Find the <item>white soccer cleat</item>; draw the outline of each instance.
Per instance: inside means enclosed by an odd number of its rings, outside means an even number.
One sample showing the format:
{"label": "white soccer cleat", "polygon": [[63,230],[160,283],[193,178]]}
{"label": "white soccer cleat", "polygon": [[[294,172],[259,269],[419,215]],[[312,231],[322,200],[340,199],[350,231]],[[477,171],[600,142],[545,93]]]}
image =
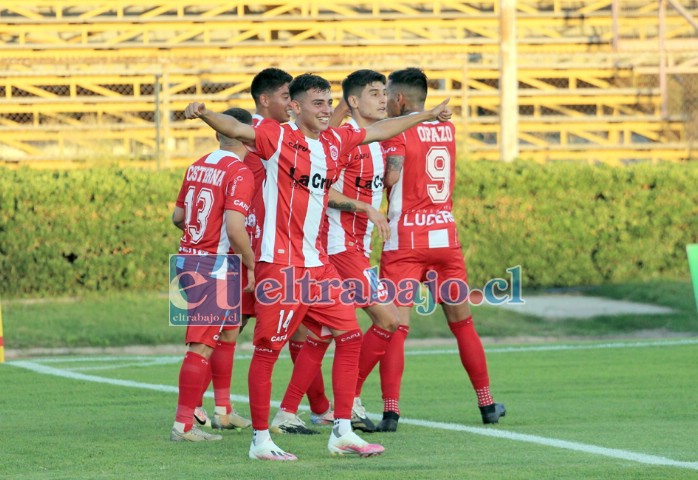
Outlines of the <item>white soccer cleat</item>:
{"label": "white soccer cleat", "polygon": [[206,411],[204,407],[200,406],[195,408],[194,414],[194,418],[199,425],[204,426],[211,427],[211,420]]}
{"label": "white soccer cleat", "polygon": [[297,434],[308,435],[319,434],[319,431],[310,429],[305,426],[305,424],[296,414],[280,409],[275,416],[269,429],[273,433],[277,433]]}
{"label": "white soccer cleat", "polygon": [[363,457],[368,457],[382,454],[385,450],[383,446],[378,444],[370,444],[362,439],[352,431],[349,431],[340,437],[337,433],[337,426],[332,430],[328,444],[329,451],[334,455],[357,455]]}
{"label": "white soccer cleat", "polygon": [[296,456],[283,450],[275,444],[271,438],[268,438],[259,445],[255,445],[254,441],[251,443],[249,451],[249,458],[252,459],[278,461],[293,461],[298,460]]}
{"label": "white soccer cleat", "polygon": [[326,412],[321,414],[317,414],[311,411],[310,417],[311,423],[315,425],[328,425],[333,424],[334,420],[334,412],[331,404],[330,407]]}
{"label": "white soccer cleat", "polygon": [[207,433],[194,426],[187,432],[181,432],[173,428],[170,436],[170,440],[178,442],[180,441],[193,442],[214,441],[222,440],[223,437],[220,435]]}

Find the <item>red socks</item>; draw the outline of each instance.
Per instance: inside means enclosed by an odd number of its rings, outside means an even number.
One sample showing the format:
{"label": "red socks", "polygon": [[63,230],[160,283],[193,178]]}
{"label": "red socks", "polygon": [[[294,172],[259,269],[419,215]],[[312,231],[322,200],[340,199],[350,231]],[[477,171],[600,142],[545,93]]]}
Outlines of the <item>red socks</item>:
{"label": "red socks", "polygon": [[179,379],[179,394],[175,421],[185,425],[185,432],[192,428],[194,411],[201,398],[202,388],[202,379],[206,378],[209,367],[209,361],[204,357],[193,352],[187,352],[184,357],[180,370]]}
{"label": "red socks", "polygon": [[472,319],[472,315],[467,318],[460,321],[448,324],[457,341],[460,358],[463,365],[478,396],[478,405],[483,406],[492,404],[494,402],[489,392],[489,380],[485,353],[479,336],[476,331]]}
{"label": "red socks", "polygon": [[212,354],[209,360],[211,367],[212,377],[214,392],[215,406],[220,407],[226,407],[226,414],[230,413],[232,409],[230,401],[230,393],[232,378],[233,362],[236,346],[236,342],[217,342],[217,345]]}
{"label": "red socks", "polygon": [[[307,337],[305,342],[296,357],[292,376],[281,404],[281,408],[289,412],[296,413],[301,402],[303,396],[318,376],[322,377],[321,367],[324,356],[329,344]],[[322,396],[327,403],[324,410],[318,411],[312,408],[312,403],[310,408],[316,413],[324,413],[329,408],[329,404],[323,392]]]}
{"label": "red socks", "polygon": [[380,371],[382,395],[384,402],[384,411],[393,411],[399,414],[398,403],[400,395],[400,387],[404,369],[404,345],[409,332],[409,326],[405,325],[400,325],[392,337],[385,354],[380,364]]}
{"label": "red socks", "polygon": [[360,396],[363,385],[366,379],[377,363],[384,357],[393,333],[389,331],[373,325],[365,333],[361,350],[359,362],[359,371],[355,394],[356,398]]}
{"label": "red socks", "polygon": [[[313,412],[317,414],[325,413],[330,407],[330,403],[326,395],[324,381],[321,369],[320,369],[308,388],[306,392],[311,410]],[[304,344],[301,342],[289,341],[289,351],[294,364]]]}
{"label": "red socks", "polygon": [[268,430],[272,383],[272,377],[273,369],[279,355],[279,351],[275,351],[262,347],[255,347],[250,366],[248,376],[248,383],[252,423],[254,430]]}
{"label": "red socks", "polygon": [[358,374],[358,363],[361,350],[363,336],[361,330],[356,330],[347,332],[334,338],[335,344],[335,355],[332,372],[332,382],[335,402],[334,413],[335,420],[340,419],[351,419],[354,396]]}

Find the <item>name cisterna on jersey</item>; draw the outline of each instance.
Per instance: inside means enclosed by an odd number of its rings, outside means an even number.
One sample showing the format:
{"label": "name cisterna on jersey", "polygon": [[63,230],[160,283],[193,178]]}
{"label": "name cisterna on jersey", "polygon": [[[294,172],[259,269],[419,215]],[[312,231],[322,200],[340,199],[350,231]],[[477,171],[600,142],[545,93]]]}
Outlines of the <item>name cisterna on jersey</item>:
{"label": "name cisterna on jersey", "polygon": [[418,125],[417,130],[420,140],[426,142],[448,142],[453,141],[453,133],[452,129],[445,125]]}
{"label": "name cisterna on jersey", "polygon": [[355,186],[358,188],[362,188],[370,190],[382,190],[383,186],[383,179],[381,175],[377,175],[372,178],[363,178],[359,176],[355,176]]}
{"label": "name cisterna on jersey", "polygon": [[298,177],[295,176],[296,171],[296,167],[291,167],[289,170],[289,174],[293,180],[294,184],[298,183],[303,186],[308,188],[324,190],[329,190],[333,183],[333,180],[325,177],[318,173],[313,174],[312,176],[306,175],[301,175]]}
{"label": "name cisterna on jersey", "polygon": [[437,224],[442,224],[455,223],[454,217],[450,211],[442,211],[431,213],[413,212],[408,212],[403,215],[403,225],[408,227],[417,226],[429,226]]}
{"label": "name cisterna on jersey", "polygon": [[225,171],[209,167],[192,165],[188,168],[186,176],[187,181],[209,184],[215,186],[221,186],[224,177],[226,172]]}

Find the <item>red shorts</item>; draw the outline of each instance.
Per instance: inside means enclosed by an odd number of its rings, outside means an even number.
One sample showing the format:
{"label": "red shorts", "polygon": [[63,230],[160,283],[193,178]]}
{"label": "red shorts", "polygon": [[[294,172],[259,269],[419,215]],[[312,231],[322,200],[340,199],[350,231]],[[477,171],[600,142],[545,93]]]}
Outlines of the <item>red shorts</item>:
{"label": "red shorts", "polygon": [[[244,290],[241,294],[241,314],[251,316],[249,317],[254,317],[255,314],[254,309],[255,298],[254,297],[254,292],[244,292]],[[242,289],[246,288],[247,282],[247,269],[243,264],[241,266]]]}
{"label": "red shorts", "polygon": [[188,321],[185,337],[185,344],[200,343],[215,348],[221,331],[239,328],[241,320],[236,308],[230,308],[229,302],[236,303],[236,293],[228,290],[228,281],[222,281],[220,276],[214,272],[219,269],[221,259],[216,255],[179,255],[177,259],[177,271],[179,279],[179,285],[186,293],[187,304],[186,309]]}
{"label": "red shorts", "polygon": [[[425,282],[437,304],[444,302],[458,304],[465,302],[468,294],[466,269],[461,247],[448,247],[446,248],[427,248],[391,251],[382,251],[380,266],[381,278],[391,283],[389,290],[395,286],[398,292],[410,289],[401,287],[401,281],[405,287],[411,282]],[[397,293],[395,297],[395,304],[399,306],[412,306],[415,302],[411,295]]]}
{"label": "red shorts", "polygon": [[326,338],[331,336],[330,329],[342,331],[351,331],[359,328],[353,303],[343,296],[341,290],[341,280],[332,264],[318,267],[297,267],[260,262],[256,264],[255,275],[257,279],[255,314],[256,319],[253,343],[256,347],[266,348],[277,351],[281,349],[302,322],[317,336]]}
{"label": "red shorts", "polygon": [[360,308],[385,302],[386,296],[386,291],[379,279],[377,273],[377,269],[372,268],[370,264],[369,259],[365,254],[357,250],[350,250],[329,256],[330,262],[336,269],[339,275],[343,280],[343,284],[346,291],[353,299],[355,307]]}

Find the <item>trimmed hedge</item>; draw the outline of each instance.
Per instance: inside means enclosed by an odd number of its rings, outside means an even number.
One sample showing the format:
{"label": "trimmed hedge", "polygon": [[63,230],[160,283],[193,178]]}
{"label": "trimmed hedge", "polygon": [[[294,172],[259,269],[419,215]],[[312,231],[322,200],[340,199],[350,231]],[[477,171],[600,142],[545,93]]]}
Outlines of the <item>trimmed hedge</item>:
{"label": "trimmed hedge", "polygon": [[[506,268],[522,264],[524,287],[568,286],[638,281],[654,278],[688,278],[685,245],[698,241],[698,164],[637,165],[623,168],[565,163],[552,164],[472,162],[462,161],[459,165],[454,206],[472,285],[476,286],[495,276],[507,278]],[[164,290],[167,285],[168,254],[175,253],[180,235],[169,219],[182,177],[183,170],[158,172],[114,167],[60,172],[0,169],[0,296],[71,295],[85,290],[102,291],[137,289]]]}
{"label": "trimmed hedge", "polygon": [[552,287],[641,281],[653,278],[689,278],[685,244],[697,242],[698,236],[698,164],[644,164],[626,167],[594,166],[572,163],[538,165],[526,163],[505,164],[463,162],[461,167],[454,207],[470,273],[476,285],[493,275],[504,276],[507,266],[522,265],[524,287]]}
{"label": "trimmed hedge", "polygon": [[0,191],[0,294],[13,296],[26,295],[70,295],[84,290],[101,291],[133,289],[165,290],[167,286],[168,253],[175,253],[179,238],[178,231],[171,223],[170,216],[182,177],[182,172],[158,173],[135,169],[100,168],[92,170],[77,170],[54,172],[30,170],[1,170]]}

